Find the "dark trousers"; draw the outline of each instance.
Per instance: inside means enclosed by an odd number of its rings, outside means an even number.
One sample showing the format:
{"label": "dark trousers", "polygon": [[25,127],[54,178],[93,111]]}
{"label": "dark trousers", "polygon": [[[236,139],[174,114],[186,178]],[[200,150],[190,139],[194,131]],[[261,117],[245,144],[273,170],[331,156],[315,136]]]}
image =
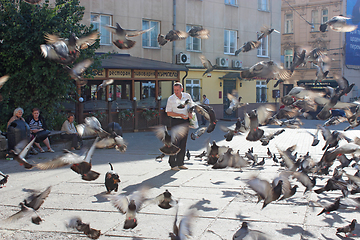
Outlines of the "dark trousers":
{"label": "dark trousers", "polygon": [[[188,133],[186,133],[186,136],[179,140],[175,143],[173,144],[179,147],[181,149],[177,155],[170,155],[169,157],[169,161],[168,161],[171,168],[174,167],[178,166],[182,166],[184,165],[184,161],[186,150],[186,146],[188,135]],[[189,123],[189,121],[187,118],[186,120],[184,119],[172,118],[171,120],[172,126],[174,126],[182,124]]]}
{"label": "dark trousers", "polygon": [[80,136],[76,134],[63,134],[62,136],[61,134],[61,138],[65,139],[70,140],[72,141],[71,146],[71,147],[76,148],[80,147],[82,140]]}
{"label": "dark trousers", "polygon": [[202,125],[206,125],[207,122],[204,116],[202,115],[201,114]]}

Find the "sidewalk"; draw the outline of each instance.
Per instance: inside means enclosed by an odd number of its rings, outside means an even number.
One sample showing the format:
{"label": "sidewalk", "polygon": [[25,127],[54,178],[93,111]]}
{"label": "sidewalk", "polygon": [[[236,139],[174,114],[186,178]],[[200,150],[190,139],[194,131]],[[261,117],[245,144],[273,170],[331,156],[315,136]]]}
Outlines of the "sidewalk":
{"label": "sidewalk", "polygon": [[[170,170],[166,156],[161,163],[154,160],[160,154],[159,149],[162,145],[152,132],[124,133],[124,139],[129,143],[126,153],[120,153],[113,149],[96,149],[92,159],[93,170],[102,173],[97,180],[90,182],[83,181],[80,176],[71,170],[69,166],[53,170],[41,171],[36,169],[26,170],[15,161],[0,160],[0,171],[9,175],[8,183],[0,191],[0,219],[5,219],[20,210],[18,204],[28,196],[27,188],[43,190],[51,185],[53,189],[38,212],[44,221],[39,226],[31,223],[30,217],[25,217],[12,224],[0,223],[0,239],[89,239],[82,233],[65,227],[65,221],[74,216],[78,216],[92,228],[100,229],[102,234],[99,239],[170,239],[169,234],[172,230],[176,208],[165,210],[147,202],[137,216],[138,226],[132,230],[123,230],[125,217],[109,202],[109,196],[120,194],[129,195],[140,186],[146,184],[152,187],[147,194],[150,199],[169,189],[174,198],[180,199],[178,223],[191,205],[198,210],[192,226],[193,234],[192,239],[210,240],[223,239],[231,239],[244,220],[248,222],[250,229],[260,230],[268,235],[270,239],[342,239],[336,234],[336,228],[347,224],[360,215],[354,209],[344,208],[332,213],[316,216],[323,208],[309,204],[310,200],[326,203],[341,195],[340,190],[318,195],[313,192],[303,194],[305,188],[298,182],[291,180],[292,185],[298,184],[297,193],[289,199],[271,203],[261,211],[262,203],[256,204],[258,198],[245,182],[252,176],[257,175],[262,179],[273,180],[282,169],[269,158],[263,167],[244,168],[242,172],[236,169],[228,169],[214,170],[203,161],[193,158],[203,151],[207,140],[215,140],[218,145],[226,145],[240,151],[242,157],[250,147],[254,147],[254,153],[258,154],[260,160],[266,156],[267,147],[278,156],[277,147],[282,150],[296,143],[298,156],[308,153],[318,162],[322,154],[321,149],[325,142],[319,134],[320,143],[315,147],[311,147],[312,137],[306,131],[315,132],[316,125],[323,121],[305,120],[301,129],[286,129],[285,132],[273,139],[268,146],[261,146],[260,142],[249,142],[245,140],[246,135],[237,136],[230,142],[225,141],[223,132],[217,126],[213,133],[204,135],[194,141],[189,136],[187,146],[192,156],[185,164],[189,169],[176,172]],[[121,180],[118,193],[105,194],[104,175],[110,168],[108,162],[112,163]],[[62,145],[51,145],[56,152],[39,154],[31,157],[30,162],[43,162],[61,154]],[[345,131],[346,136],[353,138],[360,135],[360,129]],[[316,189],[323,186],[328,177],[317,178]],[[265,133],[278,130],[275,126],[263,127]],[[329,128],[340,130],[346,127],[347,123]],[[219,121],[218,124],[229,126],[236,122]],[[354,174],[354,170],[346,167],[348,174]],[[355,234],[360,235],[360,227],[356,226]]]}

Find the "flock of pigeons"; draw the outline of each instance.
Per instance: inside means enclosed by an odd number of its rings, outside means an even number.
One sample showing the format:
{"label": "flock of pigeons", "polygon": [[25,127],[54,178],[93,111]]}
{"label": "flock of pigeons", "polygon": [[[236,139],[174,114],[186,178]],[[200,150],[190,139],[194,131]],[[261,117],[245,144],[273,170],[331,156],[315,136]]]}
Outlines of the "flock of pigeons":
{"label": "flock of pigeons", "polygon": [[[298,187],[290,182],[291,176],[305,187],[305,192],[315,189],[317,176],[333,174],[324,186],[313,191],[318,194],[328,191],[341,191],[341,196],[337,197],[332,204],[324,206],[319,215],[337,210],[342,206],[360,207],[360,197],[352,198],[348,196],[360,193],[360,178],[359,167],[360,139],[349,139],[342,132],[328,130],[327,126],[347,121],[349,125],[344,131],[357,127],[360,123],[357,119],[360,115],[359,102],[345,103],[340,101],[340,97],[350,92],[354,84],[350,84],[344,77],[336,77],[338,88],[326,87],[326,92],[317,92],[301,87],[294,87],[282,100],[283,106],[277,113],[272,105],[264,105],[244,114],[244,119],[239,118],[234,126],[229,127],[219,126],[225,133],[224,138],[228,141],[232,141],[234,136],[246,134],[246,141],[259,141],[266,147],[269,142],[288,128],[298,128],[303,124],[297,117],[301,115],[305,116],[321,107],[317,118],[325,121],[323,125],[319,125],[315,134],[309,132],[313,137],[312,147],[319,143],[318,135],[320,131],[325,141],[322,158],[317,161],[308,154],[299,157],[294,152],[297,145],[284,149],[277,149],[281,160],[267,148],[267,156],[283,168],[279,175],[271,183],[255,176],[247,181],[248,186],[257,193],[259,203],[263,201],[262,209],[274,201],[280,201],[293,197]],[[35,164],[28,162],[26,156],[35,139],[29,142],[25,140],[20,142],[13,152],[15,160],[26,169],[30,170],[34,168],[45,170],[68,166],[86,181],[92,181],[98,178],[100,174],[92,169],[91,158],[96,148],[115,148],[121,152],[125,152],[127,147],[123,138],[114,132],[103,130],[99,121],[94,117],[84,119],[86,123],[76,126],[80,136],[94,135],[96,138],[91,146],[81,155],[67,150],[61,155],[49,161]],[[40,46],[43,56],[64,65],[72,78],[81,84],[87,84],[80,76],[92,63],[92,59],[83,60],[72,68],[66,66],[73,63],[79,56],[81,49],[85,49],[98,39],[98,33],[96,32],[79,39],[73,33],[67,40],[52,34],[45,34],[46,43]],[[277,80],[277,84],[290,78],[297,67],[310,61],[317,66],[316,81],[324,80],[329,73],[331,60],[323,50],[302,48],[299,53],[295,53],[290,70],[285,70],[273,61],[262,61],[241,72],[241,77],[248,80],[257,77]],[[129,196],[110,195],[111,202],[121,213],[126,214],[124,229],[135,228],[138,224],[136,214],[141,208],[144,202],[156,203],[160,208],[167,209],[174,207],[178,208],[178,202],[168,190],[153,199],[145,197],[149,187],[144,186]],[[264,165],[266,157],[261,162],[251,148],[243,155],[229,147],[217,145],[214,140],[202,154],[194,157],[205,157],[207,162],[214,170],[229,167],[240,169]],[[34,191],[20,205],[20,210],[4,221],[11,222],[35,214],[31,219],[34,224],[39,224],[43,221],[37,212],[51,192],[51,186],[42,192]],[[165,126],[157,126],[153,128],[155,134],[165,145],[159,149],[163,154],[156,159],[176,154],[181,150],[174,144],[188,133],[188,125],[175,126],[170,133]],[[209,125],[201,128],[191,134],[191,139],[196,140],[206,132],[211,133],[217,124],[215,113],[210,106],[188,101],[180,104],[178,108],[188,107],[189,111],[195,111],[209,121]],[[158,42],[162,46],[168,42],[185,39],[189,36],[205,39],[209,38],[209,31],[201,27],[195,27],[187,32],[179,30],[170,30],[165,36],[159,33]],[[122,29],[117,22],[116,27],[108,26],[109,31],[115,32],[116,40],[112,43],[121,49],[129,49],[135,45],[135,41],[127,39],[149,31],[153,28],[139,31]],[[196,214],[191,208],[183,219],[177,225],[177,211],[173,227],[173,231],[170,235],[171,239],[187,239],[191,234],[191,222]],[[74,217],[67,222],[67,227],[75,229],[94,239],[98,239],[102,231],[92,228],[78,217]],[[328,25],[333,31],[344,32],[356,30],[356,26],[346,24],[346,17],[336,16],[320,26],[320,31],[325,31]],[[247,222],[243,222],[241,228],[234,234],[233,239],[269,239],[264,232],[249,229]],[[105,186],[108,194],[118,191],[119,176],[109,162],[111,170],[105,174]],[[269,28],[263,28],[257,40],[248,42],[236,51],[236,55],[258,48],[261,44],[260,40],[276,30]],[[234,92],[227,96],[231,103],[226,113],[230,114],[248,104],[240,103],[241,98]],[[353,219],[349,225],[337,229],[337,233],[353,233],[357,219]],[[274,124],[284,128],[266,135],[261,126]],[[205,56],[199,57],[207,70],[204,75],[216,68]],[[332,116],[332,109],[343,109],[346,116]],[[350,166],[358,170],[354,175],[347,174],[345,168]],[[9,176],[0,172],[3,178],[0,182],[0,186],[7,183]],[[0,89],[10,76],[0,77]],[[112,83],[112,79],[104,81],[100,88]],[[39,0],[26,1],[35,5]],[[341,164],[333,168],[337,159]],[[348,141],[340,146],[340,140]],[[188,150],[186,156],[191,158]],[[348,158],[349,153],[353,158]]]}

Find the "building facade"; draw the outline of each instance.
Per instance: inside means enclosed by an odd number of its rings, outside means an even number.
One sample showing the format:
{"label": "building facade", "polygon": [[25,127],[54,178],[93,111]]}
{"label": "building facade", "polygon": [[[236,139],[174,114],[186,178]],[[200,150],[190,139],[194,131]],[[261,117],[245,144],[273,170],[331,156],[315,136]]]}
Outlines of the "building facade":
{"label": "building facade", "polygon": [[[280,87],[281,95],[286,94],[293,87],[301,84],[316,89],[321,89],[328,85],[337,87],[335,78],[343,76],[351,83],[358,83],[359,66],[348,66],[345,62],[347,56],[345,49],[347,44],[346,35],[351,33],[342,33],[336,32],[328,28],[325,32],[320,32],[319,27],[334,16],[342,15],[350,17],[347,10],[347,5],[352,1],[334,0],[283,0],[281,8],[282,16],[281,53],[283,61],[285,67],[289,68],[292,62],[295,50],[299,52],[303,48],[311,49],[315,48],[319,48],[323,50],[331,60],[330,72],[325,80],[315,87],[314,82],[316,78],[316,67],[309,63],[296,69],[291,80],[287,81]],[[355,86],[348,96],[343,97],[342,101],[351,101],[358,97],[357,87]],[[356,65],[360,65],[359,60]]]}

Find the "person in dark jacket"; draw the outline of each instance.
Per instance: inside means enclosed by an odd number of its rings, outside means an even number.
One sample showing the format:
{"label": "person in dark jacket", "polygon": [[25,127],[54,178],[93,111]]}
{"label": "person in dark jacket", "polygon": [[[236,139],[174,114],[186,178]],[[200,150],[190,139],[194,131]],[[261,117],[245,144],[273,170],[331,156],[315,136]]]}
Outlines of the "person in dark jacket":
{"label": "person in dark jacket", "polygon": [[37,140],[35,140],[34,144],[38,147],[40,152],[42,153],[46,152],[41,148],[40,143],[42,140],[48,149],[47,152],[54,152],[54,150],[50,147],[50,143],[48,137],[48,131],[46,131],[47,127],[44,118],[40,115],[40,111],[37,107],[32,110],[32,115],[29,116],[26,120],[30,128],[30,133],[31,133],[33,137],[37,136]]}

